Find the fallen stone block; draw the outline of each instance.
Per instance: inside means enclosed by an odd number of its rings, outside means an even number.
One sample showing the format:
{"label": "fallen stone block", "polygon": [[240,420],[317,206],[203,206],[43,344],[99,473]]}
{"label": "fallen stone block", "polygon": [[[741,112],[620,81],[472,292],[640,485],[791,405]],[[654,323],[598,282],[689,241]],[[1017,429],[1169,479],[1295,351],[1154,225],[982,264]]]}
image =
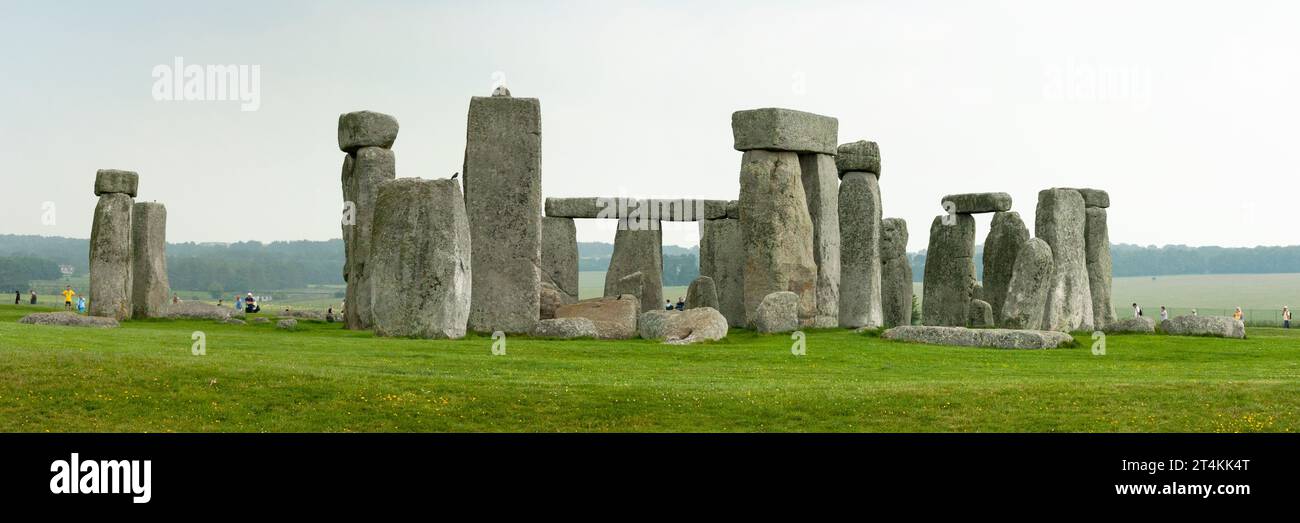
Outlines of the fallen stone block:
{"label": "fallen stone block", "polygon": [[640,305],[633,295],[622,295],[590,299],[559,307],[555,313],[556,319],[567,318],[585,318],[592,321],[596,329],[596,337],[600,339],[629,339],[637,336],[637,318],[640,313]]}
{"label": "fallen stone block", "polygon": [[1218,316],[1202,316],[1184,315],[1161,321],[1160,330],[1167,334],[1185,336],[1202,336],[1243,339],[1247,336],[1243,322],[1230,317]]}
{"label": "fallen stone block", "polygon": [[665,340],[665,343],[682,345],[708,341],[717,341],[727,336],[728,324],[725,318],[715,309],[710,306],[682,311],[655,310],[642,313],[638,321],[639,336],[644,339]]}
{"label": "fallen stone block", "polygon": [[1053,331],[994,329],[970,329],[962,327],[928,326],[899,326],[887,330],[881,335],[882,339],[938,345],[1007,349],[1041,349],[1065,347],[1074,345],[1074,340],[1069,334]]}
{"label": "fallen stone block", "polygon": [[557,318],[540,320],[530,332],[531,336],[539,338],[564,339],[587,338],[599,338],[599,332],[594,322],[588,318],[576,317],[569,318]]}
{"label": "fallen stone block", "polygon": [[754,329],[761,333],[779,333],[796,331],[800,325],[798,312],[800,304],[798,295],[788,291],[781,291],[768,294],[762,301],[758,307],[752,321]]}
{"label": "fallen stone block", "polygon": [[119,326],[118,321],[112,318],[95,316],[85,316],[70,312],[47,312],[28,314],[17,321],[22,324],[37,325],[74,326],[81,327],[114,328]]}
{"label": "fallen stone block", "polygon": [[1144,317],[1137,317],[1114,321],[1106,326],[1105,332],[1112,333],[1151,333],[1155,332],[1155,320]]}

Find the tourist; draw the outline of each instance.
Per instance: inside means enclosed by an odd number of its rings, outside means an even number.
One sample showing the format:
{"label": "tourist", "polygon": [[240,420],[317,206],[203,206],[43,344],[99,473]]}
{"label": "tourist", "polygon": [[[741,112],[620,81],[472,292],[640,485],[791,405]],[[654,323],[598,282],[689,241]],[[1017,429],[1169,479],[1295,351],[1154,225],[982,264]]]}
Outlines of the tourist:
{"label": "tourist", "polygon": [[237,295],[233,305],[236,310],[242,310],[244,307],[244,301],[242,296]]}
{"label": "tourist", "polygon": [[172,303],[175,304],[179,304],[181,300],[180,300],[178,295],[174,294],[172,299]]}
{"label": "tourist", "polygon": [[65,310],[71,310],[73,307],[73,298],[77,293],[69,286],[65,286],[65,289],[62,294],[65,300]]}
{"label": "tourist", "polygon": [[1167,320],[1169,319],[1169,315],[1167,310],[1165,306],[1161,306],[1160,309],[1160,316],[1162,321]]}
{"label": "tourist", "polygon": [[679,296],[679,300],[677,302],[675,309],[678,311],[683,311],[685,306],[684,298],[680,297]]}
{"label": "tourist", "polygon": [[1134,312],[1135,318],[1139,318],[1143,316],[1142,310],[1138,305],[1137,303],[1133,303],[1132,305]]}
{"label": "tourist", "polygon": [[333,323],[334,321],[334,316],[333,307],[329,307],[326,314],[325,319],[327,323]]}
{"label": "tourist", "polygon": [[672,300],[665,300],[665,310],[674,310],[674,307],[671,301]]}
{"label": "tourist", "polygon": [[1239,306],[1235,308],[1235,310],[1232,317],[1236,320],[1244,322],[1244,315],[1242,310]]}
{"label": "tourist", "polygon": [[245,298],[245,307],[244,309],[246,313],[253,313],[260,312],[260,307],[256,304],[256,300],[250,291]]}
{"label": "tourist", "polygon": [[20,291],[16,290],[15,291],[15,300],[14,304],[16,305],[20,305],[21,301],[21,295]]}
{"label": "tourist", "polygon": [[85,313],[86,309],[86,300],[84,296],[78,297],[76,307],[76,311],[79,313]]}
{"label": "tourist", "polygon": [[1198,316],[1198,314],[1197,309],[1193,308],[1191,311],[1191,315],[1194,316]]}
{"label": "tourist", "polygon": [[34,290],[30,290],[30,304],[32,305],[36,305],[37,303],[37,295],[35,291]]}
{"label": "tourist", "polygon": [[1282,313],[1283,324],[1284,328],[1289,329],[1291,320],[1291,312],[1287,306],[1283,306]]}
{"label": "tourist", "polygon": [[223,301],[224,300],[220,299],[219,298],[217,306],[219,307],[223,307],[224,306]]}

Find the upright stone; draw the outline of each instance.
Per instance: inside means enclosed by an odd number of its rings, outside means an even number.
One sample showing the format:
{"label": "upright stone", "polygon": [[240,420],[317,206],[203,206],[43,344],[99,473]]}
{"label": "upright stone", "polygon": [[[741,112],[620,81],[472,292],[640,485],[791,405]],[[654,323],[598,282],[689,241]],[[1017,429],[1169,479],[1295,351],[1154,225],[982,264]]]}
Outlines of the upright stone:
{"label": "upright stone", "polygon": [[644,275],[640,270],[626,275],[614,281],[612,287],[607,285],[607,297],[615,297],[627,295],[635,297],[637,299],[642,311],[653,310],[657,310],[658,306],[654,302],[648,309],[645,305],[645,291],[648,286]]}
{"label": "upright stone", "polygon": [[95,192],[100,197],[94,213],[89,250],[90,303],[88,309],[89,315],[110,317],[119,320],[129,318],[133,312],[132,301],[133,290],[132,229],[133,200],[138,184],[138,176],[135,172],[114,170],[99,170],[96,175]]}
{"label": "upright stone", "polygon": [[627,219],[619,221],[609,265],[605,279],[604,296],[617,296],[626,292],[619,292],[619,280],[633,273],[640,272],[643,278],[642,294],[638,295],[642,311],[658,309],[663,302],[662,277],[662,233],[657,223],[651,224],[643,222],[639,224]]}
{"label": "upright stone", "polygon": [[841,279],[840,261],[840,233],[838,209],[839,178],[834,156],[823,154],[805,154],[799,156],[802,182],[813,227],[813,254],[817,269],[816,306],[814,327],[835,327],[838,323],[839,284]]}
{"label": "upright stone", "polygon": [[985,301],[978,299],[972,299],[968,307],[969,320],[969,327],[976,328],[990,328],[995,326],[995,323],[990,304]]}
{"label": "upright stone", "polygon": [[481,332],[527,333],[539,319],[540,287],[540,238],[542,207],[541,176],[541,129],[540,104],[536,98],[517,98],[502,96],[474,97],[469,106],[466,145],[463,170],[466,210],[469,218],[474,272],[469,328]]}
{"label": "upright stone", "polygon": [[693,280],[688,288],[685,306],[686,309],[693,309],[706,307],[716,309],[718,308],[718,298],[715,283],[711,277],[702,275]]}
{"label": "upright stone", "polygon": [[1107,209],[1100,207],[1089,207],[1084,210],[1086,214],[1085,237],[1086,261],[1093,314],[1093,329],[1105,330],[1117,320],[1112,301],[1112,260],[1108,232]]}
{"label": "upright stone", "polygon": [[816,311],[816,291],[817,269],[813,254],[813,228],[801,179],[797,153],[750,149],[743,154],[740,181],[740,219],[744,241],[744,299],[747,325],[754,322],[759,304],[770,293],[788,291],[797,295],[797,314],[801,325],[808,326],[812,324]]}
{"label": "upright stone", "polygon": [[1054,264],[1053,275],[1043,316],[1043,329],[1067,332],[1079,330],[1092,330],[1093,320],[1092,300],[1086,261],[1085,233],[1086,219],[1084,199],[1075,189],[1047,189],[1040,192],[1035,218],[1035,236],[1042,239],[1051,247]]}
{"label": "upright stone", "polygon": [[471,273],[470,236],[462,193],[456,181],[404,178],[381,182],[378,186],[372,233],[370,268],[373,285],[372,306],[375,333],[380,336],[394,336],[428,338],[462,338],[466,332],[471,292]]}
{"label": "upright stone", "polygon": [[910,261],[906,252],[908,234],[906,222],[900,218],[887,218],[882,220],[882,235],[880,244],[881,262],[881,296],[884,325],[888,327],[910,325],[912,317],[913,275]]}
{"label": "upright stone", "polygon": [[1015,264],[1016,256],[1030,236],[1027,228],[1018,213],[1013,211],[996,212],[992,219],[990,230],[985,240],[983,254],[983,299],[991,305],[993,318],[1001,318],[1002,306],[1006,299],[1007,291]]}
{"label": "upright stone", "polygon": [[840,186],[839,205],[839,218],[841,230],[841,274],[839,316],[839,326],[847,328],[878,327],[884,324],[882,297],[882,270],[880,248],[882,214],[878,181],[875,174],[855,171],[844,173]]}
{"label": "upright stone", "polygon": [[345,292],[345,323],[348,329],[370,329],[373,324],[373,315],[370,309],[372,301],[372,284],[369,274],[368,266],[371,255],[372,224],[377,205],[376,201],[379,184],[385,181],[396,179],[394,151],[376,146],[365,146],[356,150],[351,162],[345,159],[344,174],[344,196],[346,202],[351,202],[352,226],[345,225],[345,250],[345,277],[347,284]]}
{"label": "upright stone", "polygon": [[133,318],[148,318],[161,316],[170,294],[166,261],[166,225],[167,215],[165,206],[161,203],[149,202],[134,203],[132,214],[133,286],[132,300]]}
{"label": "upright stone", "polygon": [[716,287],[719,311],[732,327],[745,327],[744,278],[744,251],[743,232],[738,219],[717,219],[700,221],[700,275],[712,278]]}
{"label": "upright stone", "polygon": [[576,302],[578,298],[578,257],[575,222],[572,218],[562,218],[546,217],[542,219],[541,240],[541,277],[543,282],[549,282],[560,290],[566,298],[566,303]]}
{"label": "upright stone", "polygon": [[1051,283],[1054,265],[1052,250],[1046,242],[1038,238],[1034,238],[1025,242],[1017,256],[1000,319],[1001,326],[1011,329],[1043,330],[1043,316]]}
{"label": "upright stone", "polygon": [[972,291],[975,281],[974,262],[975,226],[974,218],[970,214],[939,215],[932,221],[923,278],[922,323],[928,326],[947,326],[962,327],[967,324],[969,303],[972,298]]}

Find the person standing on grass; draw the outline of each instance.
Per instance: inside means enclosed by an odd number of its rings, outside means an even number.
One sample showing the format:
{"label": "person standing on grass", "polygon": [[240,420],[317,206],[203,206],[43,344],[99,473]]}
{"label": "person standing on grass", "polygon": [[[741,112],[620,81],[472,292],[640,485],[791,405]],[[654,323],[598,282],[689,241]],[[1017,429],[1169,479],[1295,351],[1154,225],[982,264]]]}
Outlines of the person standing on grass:
{"label": "person standing on grass", "polygon": [[1232,317],[1236,320],[1244,322],[1244,315],[1241,308],[1239,306],[1235,308],[1235,310]]}
{"label": "person standing on grass", "polygon": [[1162,321],[1167,320],[1169,319],[1169,315],[1167,310],[1165,306],[1161,306],[1160,309],[1160,316]]}
{"label": "person standing on grass", "polygon": [[21,302],[21,295],[20,291],[16,290],[15,291],[15,300],[14,304],[18,306]]}
{"label": "person standing on grass", "polygon": [[1132,305],[1134,312],[1135,318],[1141,318],[1143,315],[1142,310],[1138,305],[1137,303],[1133,303]]}
{"label": "person standing on grass", "polygon": [[82,297],[78,297],[77,301],[76,310],[79,313],[85,313],[86,309],[86,300],[84,296]]}
{"label": "person standing on grass", "polygon": [[30,290],[30,304],[32,305],[36,305],[37,303],[37,295],[35,291],[34,290]]}
{"label": "person standing on grass", "polygon": [[73,307],[73,297],[77,295],[74,290],[71,289],[70,285],[65,287],[65,289],[62,293],[65,300],[65,310],[71,310]]}
{"label": "person standing on grass", "polygon": [[1288,306],[1284,306],[1282,310],[1283,327],[1289,330],[1291,319],[1291,312]]}

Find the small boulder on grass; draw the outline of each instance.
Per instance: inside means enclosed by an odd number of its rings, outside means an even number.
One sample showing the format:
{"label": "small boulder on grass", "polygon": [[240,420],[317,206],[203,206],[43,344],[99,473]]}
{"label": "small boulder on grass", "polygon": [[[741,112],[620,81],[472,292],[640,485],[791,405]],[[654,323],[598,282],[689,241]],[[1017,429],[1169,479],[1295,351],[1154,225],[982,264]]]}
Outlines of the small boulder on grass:
{"label": "small boulder on grass", "polygon": [[298,322],[294,319],[283,319],[278,321],[276,326],[278,330],[279,329],[292,331],[296,329]]}
{"label": "small boulder on grass", "polygon": [[107,328],[114,328],[119,326],[118,322],[112,318],[80,315],[72,312],[46,312],[44,313],[35,313],[25,316],[18,321],[23,324],[73,326]]}

